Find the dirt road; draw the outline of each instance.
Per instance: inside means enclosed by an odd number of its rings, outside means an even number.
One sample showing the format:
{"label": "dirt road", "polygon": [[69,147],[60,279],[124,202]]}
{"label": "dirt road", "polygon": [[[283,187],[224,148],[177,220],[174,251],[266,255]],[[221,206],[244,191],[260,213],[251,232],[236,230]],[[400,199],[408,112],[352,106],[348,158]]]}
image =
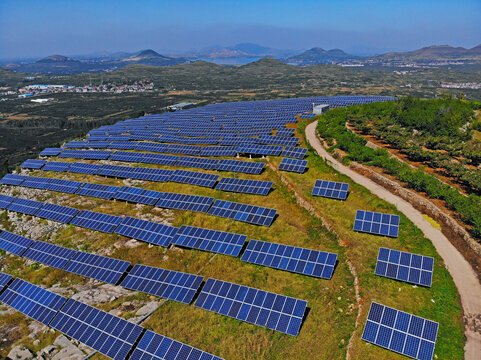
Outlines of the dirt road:
{"label": "dirt road", "polygon": [[481,360],[481,286],[473,269],[441,231],[433,227],[423,216],[421,212],[417,210],[410,204],[369,179],[344,166],[325,150],[316,135],[317,120],[306,127],[306,137],[310,144],[327,163],[336,170],[349,177],[355,182],[363,186],[382,199],[394,205],[422,231],[425,237],[431,240],[438,253],[442,258],[456,285],[459,292],[464,313],[466,342],[465,347],[465,360]]}

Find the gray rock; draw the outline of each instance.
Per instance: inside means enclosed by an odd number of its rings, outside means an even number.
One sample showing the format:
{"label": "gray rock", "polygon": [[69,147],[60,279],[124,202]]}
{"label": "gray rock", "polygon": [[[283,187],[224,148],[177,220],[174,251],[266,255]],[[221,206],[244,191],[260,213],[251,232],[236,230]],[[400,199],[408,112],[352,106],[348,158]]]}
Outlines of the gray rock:
{"label": "gray rock", "polygon": [[19,345],[21,346],[16,346],[11,349],[7,356],[7,359],[12,360],[24,360],[33,359],[33,355],[31,351],[24,346]]}
{"label": "gray rock", "polygon": [[95,288],[89,288],[91,285],[85,289],[76,294],[72,296],[72,298],[79,301],[90,305],[94,305],[113,301],[123,296],[128,295],[133,293],[121,287],[109,284],[105,284]]}
{"label": "gray rock", "polygon": [[144,316],[146,315],[157,308],[159,306],[160,302],[154,301],[152,302],[150,302],[140,308],[136,313],[137,316]]}

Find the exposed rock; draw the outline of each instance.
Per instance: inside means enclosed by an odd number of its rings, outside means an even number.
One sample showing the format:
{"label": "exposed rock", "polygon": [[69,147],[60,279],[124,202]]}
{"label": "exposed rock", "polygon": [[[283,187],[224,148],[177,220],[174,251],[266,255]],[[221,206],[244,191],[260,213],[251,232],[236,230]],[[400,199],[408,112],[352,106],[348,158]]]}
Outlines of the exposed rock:
{"label": "exposed rock", "polygon": [[144,316],[146,315],[157,308],[160,304],[160,302],[156,301],[152,301],[154,302],[150,302],[141,307],[136,313],[137,316]]}
{"label": "exposed rock", "polygon": [[102,304],[113,301],[123,296],[127,295],[132,294],[132,292],[121,287],[109,284],[105,284],[100,286],[96,288],[92,288],[92,284],[90,282],[82,286],[83,290],[76,294],[71,298],[90,305]]}
{"label": "exposed rock", "polygon": [[50,359],[55,360],[80,360],[84,358],[85,354],[76,346],[63,335],[61,335],[55,340],[54,345],[61,349]]}
{"label": "exposed rock", "polygon": [[32,338],[36,338],[39,332],[44,332],[42,331],[47,330],[47,327],[44,325],[36,321],[33,321],[29,323],[28,327],[30,334],[29,332],[29,337]]}
{"label": "exposed rock", "polygon": [[20,345],[21,346],[16,346],[12,348],[10,352],[8,353],[7,358],[9,360],[22,360],[33,359],[33,355],[31,351],[24,346]]}

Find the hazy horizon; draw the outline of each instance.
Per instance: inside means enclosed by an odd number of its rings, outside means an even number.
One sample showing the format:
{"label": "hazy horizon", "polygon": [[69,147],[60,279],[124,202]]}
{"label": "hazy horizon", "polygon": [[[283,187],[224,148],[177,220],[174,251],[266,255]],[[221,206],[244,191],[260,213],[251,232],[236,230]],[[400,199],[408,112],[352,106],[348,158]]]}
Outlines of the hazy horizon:
{"label": "hazy horizon", "polygon": [[214,1],[173,3],[162,1],[144,1],[134,4],[124,1],[95,1],[72,2],[59,1],[39,2],[28,0],[22,2],[6,0],[0,3],[0,59],[38,58],[54,54],[70,56],[85,55],[102,52],[114,53],[119,51],[134,52],[144,49],[152,49],[163,54],[181,53],[213,46],[233,46],[239,43],[252,43],[283,50],[303,50],[318,46],[326,49],[339,48],[349,53],[360,55],[369,55],[393,51],[407,51],[433,45],[447,45],[471,48],[481,43],[481,2],[468,0],[453,3],[445,0],[405,1],[401,3],[389,0],[371,0],[360,3],[352,0],[345,0],[334,3],[322,1],[270,1],[255,2],[246,0],[241,3]]}

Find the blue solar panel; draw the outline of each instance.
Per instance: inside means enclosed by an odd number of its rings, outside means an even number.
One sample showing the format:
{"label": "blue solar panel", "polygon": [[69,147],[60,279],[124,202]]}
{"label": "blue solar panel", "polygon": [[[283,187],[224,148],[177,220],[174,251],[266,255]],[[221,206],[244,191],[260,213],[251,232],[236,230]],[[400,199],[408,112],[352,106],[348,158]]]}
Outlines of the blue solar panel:
{"label": "blue solar panel", "polygon": [[129,262],[112,258],[89,253],[81,252],[79,251],[72,257],[64,269],[65,270],[80,275],[113,284],[117,284],[122,276],[130,265]]}
{"label": "blue solar panel", "polygon": [[67,299],[61,296],[39,287],[23,280],[16,278],[5,290],[0,297],[0,301],[10,306],[42,324],[48,325],[66,301]]}
{"label": "blue solar panel", "polygon": [[282,146],[262,145],[246,144],[238,147],[237,150],[238,153],[242,153],[256,155],[270,155],[277,156],[281,153],[283,149]]}
{"label": "blue solar panel", "polygon": [[59,157],[66,158],[86,159],[99,160],[105,160],[109,158],[112,154],[113,153],[109,151],[89,150],[63,150],[59,155]]}
{"label": "blue solar panel", "polygon": [[45,185],[45,189],[48,190],[60,192],[73,194],[74,193],[83,185],[83,183],[75,181],[64,180],[60,179],[52,179]]}
{"label": "blue solar panel", "polygon": [[33,177],[28,177],[22,182],[21,186],[26,187],[40,189],[45,189],[47,185],[48,184],[53,180],[49,178]]}
{"label": "blue solar panel", "polygon": [[169,246],[174,236],[177,232],[179,228],[130,217],[126,217],[124,220],[115,231],[115,233],[129,237],[138,240],[157,245],[165,247]]}
{"label": "blue solar panel", "polygon": [[68,262],[74,255],[77,252],[74,250],[58,246],[48,243],[40,241],[36,241],[23,255],[23,257],[27,258],[46,265],[60,269],[63,269]]}
{"label": "blue solar panel", "polygon": [[68,171],[71,172],[76,173],[80,173],[92,175],[97,173],[103,165],[84,163],[82,163],[76,162],[71,165]]}
{"label": "blue solar panel", "polygon": [[215,168],[216,170],[225,171],[238,172],[251,174],[255,174],[257,175],[261,173],[265,165],[264,163],[258,162],[253,162],[233,160],[221,159],[218,163]]}
{"label": "blue solar panel", "polygon": [[72,208],[53,204],[45,203],[45,205],[34,215],[39,217],[63,223],[68,223],[78,214],[79,210]]}
{"label": "blue solar panel", "polygon": [[326,279],[331,279],[337,260],[337,254],[285,245],[256,240],[250,240],[241,260],[252,263],[316,277]]}
{"label": "blue solar panel", "polygon": [[304,159],[305,156],[307,152],[307,148],[301,148],[290,146],[286,146],[283,151],[281,155],[281,156],[286,157],[294,158],[299,159]]}
{"label": "blue solar panel", "polygon": [[172,241],[175,245],[207,251],[217,253],[234,256],[238,256],[248,236],[238,234],[212,230],[208,229],[183,225],[174,237]]}
{"label": "blue solar panel", "polygon": [[396,309],[372,302],[366,324],[361,338],[366,341],[412,358],[423,360],[431,360],[433,356],[439,324],[430,320],[419,317]]}
{"label": "blue solar panel", "polygon": [[42,169],[44,171],[50,171],[63,172],[67,171],[72,164],[73,163],[63,162],[54,162],[50,161],[52,162],[46,162]]}
{"label": "blue solar panel", "polygon": [[295,131],[295,129],[293,128],[281,128],[283,129],[279,129],[275,134],[275,136],[282,136],[289,137],[294,135]]}
{"label": "blue solar panel", "polygon": [[164,193],[156,191],[133,187],[123,186],[115,193],[114,198],[119,200],[123,200],[131,202],[144,204],[149,205],[153,205],[162,197]]}
{"label": "blue solar panel", "polygon": [[349,189],[349,184],[345,183],[336,182],[323,180],[317,180],[312,191],[312,196],[318,196],[332,198],[336,199],[345,200],[347,197]]}
{"label": "blue solar panel", "polygon": [[95,212],[83,210],[71,221],[71,225],[76,225],[82,227],[107,233],[112,233],[119,224],[123,221],[123,217],[114,216]]}
{"label": "blue solar panel", "polygon": [[211,170],[215,168],[219,161],[220,160],[213,159],[209,159],[198,157],[180,157],[178,161],[177,161],[175,165],[181,167],[190,167]]}
{"label": "blue solar panel", "polygon": [[0,194],[0,209],[5,209],[13,202],[15,198],[5,195]]}
{"label": "blue solar panel", "polygon": [[423,286],[431,287],[433,271],[434,258],[415,254],[381,247],[379,251],[375,272],[376,275],[382,276]]}
{"label": "blue solar panel", "polygon": [[142,327],[133,323],[72,299],[69,299],[51,323],[51,327],[109,357],[115,360],[122,360],[126,359],[133,346],[139,338],[143,330]]}
{"label": "blue solar panel", "polygon": [[170,178],[169,181],[193,185],[196,185],[204,187],[213,188],[219,177],[218,175],[182,170],[175,170],[175,171]]}
{"label": "blue solar panel", "polygon": [[398,237],[400,217],[397,215],[386,214],[361,210],[357,210],[356,216],[354,224],[354,230],[357,231],[393,237]]}
{"label": "blue solar panel", "polygon": [[95,197],[105,199],[112,199],[119,190],[120,188],[116,186],[103,185],[103,184],[84,183],[75,194],[80,195]]}
{"label": "blue solar panel", "polygon": [[19,198],[14,198],[14,199],[11,204],[7,207],[7,210],[12,211],[18,212],[30,215],[34,215],[44,204],[44,203],[37,201],[30,200]]}
{"label": "blue solar panel", "polygon": [[203,147],[199,154],[199,156],[221,156],[225,157],[236,156],[237,152],[235,147],[223,146],[212,146],[208,147]]}
{"label": "blue solar panel", "polygon": [[120,285],[126,288],[177,301],[190,304],[193,298],[197,292],[203,280],[203,276],[194,275],[186,273],[169,270],[136,264]]}
{"label": "blue solar panel", "polygon": [[20,165],[20,166],[24,168],[35,169],[39,169],[47,163],[47,161],[43,160],[29,159],[25,161]]}
{"label": "blue solar panel", "polygon": [[299,143],[299,138],[295,137],[282,137],[266,135],[262,135],[257,140],[256,138],[255,143],[260,144],[267,144],[280,145],[295,146]]}
{"label": "blue solar panel", "polygon": [[307,305],[306,301],[236,284],[213,279],[208,279],[196,301],[195,306],[227,316],[291,335],[297,336],[300,329]]}
{"label": "blue solar panel", "polygon": [[11,185],[20,185],[27,177],[27,176],[12,174],[7,174],[0,180],[0,184]]}
{"label": "blue solar panel", "polygon": [[4,250],[15,255],[22,256],[25,251],[35,242],[28,238],[8,232],[9,231],[2,231],[0,234],[0,249]]}
{"label": "blue solar panel", "polygon": [[114,161],[137,162],[141,162],[144,155],[143,153],[117,151],[108,159]]}
{"label": "blue solar panel", "polygon": [[164,144],[153,143],[147,142],[140,142],[136,145],[135,150],[149,151],[156,152],[165,152],[165,149],[166,151],[168,145]]}
{"label": "blue solar panel", "polygon": [[273,182],[269,181],[252,180],[233,178],[222,178],[216,186],[215,189],[218,190],[234,192],[241,193],[261,195],[268,195],[269,192],[272,186]]}
{"label": "blue solar panel", "polygon": [[0,272],[0,294],[7,285],[13,277],[14,276]]}
{"label": "blue solar panel", "polygon": [[176,165],[177,166],[184,166],[182,165],[177,165],[177,161],[178,161],[180,157],[171,155],[159,154],[145,153],[142,158],[141,162],[145,163],[161,165],[172,166]]}
{"label": "blue solar panel", "polygon": [[307,160],[300,160],[289,158],[282,158],[282,160],[279,166],[279,170],[292,172],[303,173],[307,170],[306,169],[308,162]]}
{"label": "blue solar panel", "polygon": [[275,209],[266,208],[245,204],[221,200],[216,200],[208,212],[209,214],[232,219],[258,225],[269,226],[271,225],[277,212]]}
{"label": "blue solar panel", "polygon": [[164,196],[157,202],[156,206],[159,207],[173,209],[186,210],[202,212],[207,212],[210,207],[214,201],[214,197],[209,197],[192,195],[173,193],[164,193]]}
{"label": "blue solar panel", "polygon": [[223,360],[220,358],[164,336],[155,333],[149,330],[148,330],[142,337],[138,345],[134,350],[131,357],[128,359],[133,360],[163,360],[167,359],[172,360]]}
{"label": "blue solar panel", "polygon": [[41,152],[40,152],[39,156],[56,156],[60,154],[60,152],[64,149],[60,148],[46,148]]}

